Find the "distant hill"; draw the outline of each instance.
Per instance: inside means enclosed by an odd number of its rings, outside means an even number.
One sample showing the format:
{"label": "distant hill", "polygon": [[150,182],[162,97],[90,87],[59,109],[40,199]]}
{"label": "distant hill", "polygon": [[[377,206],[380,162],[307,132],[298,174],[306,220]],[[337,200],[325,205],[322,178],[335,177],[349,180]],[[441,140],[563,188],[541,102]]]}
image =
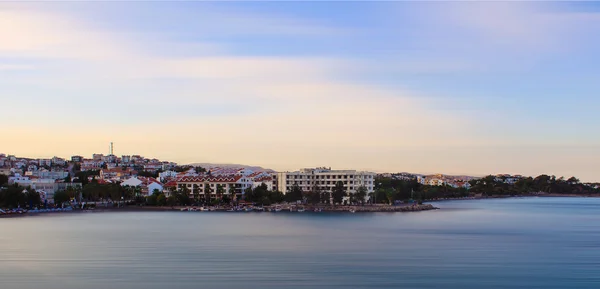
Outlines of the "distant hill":
{"label": "distant hill", "polygon": [[258,166],[254,166],[239,164],[226,164],[206,163],[192,163],[191,166],[199,166],[208,169],[217,167],[226,168],[246,168],[252,170],[259,171],[257,170],[271,172],[275,172],[274,170]]}

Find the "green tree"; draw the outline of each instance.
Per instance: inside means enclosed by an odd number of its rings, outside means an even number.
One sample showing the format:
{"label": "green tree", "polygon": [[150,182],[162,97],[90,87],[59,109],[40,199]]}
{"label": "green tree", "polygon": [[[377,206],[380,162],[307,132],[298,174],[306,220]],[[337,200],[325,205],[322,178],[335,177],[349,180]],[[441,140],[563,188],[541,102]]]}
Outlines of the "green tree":
{"label": "green tree", "polygon": [[158,203],[158,197],[161,193],[157,190],[153,190],[155,191],[151,195],[146,198],[146,201],[147,205],[152,206],[156,206]]}
{"label": "green tree", "polygon": [[225,192],[225,190],[223,186],[219,184],[217,184],[216,189],[216,197],[219,202],[221,202]]}
{"label": "green tree", "polygon": [[5,174],[0,174],[0,187],[8,183],[8,176],[4,175]]}
{"label": "green tree", "polygon": [[156,202],[158,206],[165,206],[167,204],[167,200],[164,194],[160,193],[156,198]]}
{"label": "green tree", "polygon": [[396,195],[397,195],[394,189],[392,188],[388,188],[384,190],[386,198],[390,205],[392,205],[396,199]]}
{"label": "green tree", "polygon": [[[176,206],[180,201],[176,195],[171,195],[167,198],[167,202],[168,206]],[[182,205],[186,205],[188,204],[180,203]],[[188,202],[189,200],[189,195],[188,197]]]}
{"label": "green tree", "polygon": [[376,203],[387,203],[387,198],[386,189],[384,188],[379,188],[374,192],[373,197],[373,202]]}
{"label": "green tree", "polygon": [[301,188],[296,184],[294,184],[291,190],[285,196],[286,201],[291,203],[294,202],[301,200],[302,200],[303,197]]}
{"label": "green tree", "polygon": [[70,199],[68,194],[65,190],[61,190],[54,193],[54,203],[59,206],[60,206],[64,203],[69,202]]}
{"label": "green tree", "polygon": [[312,191],[309,196],[310,196],[309,200],[308,201],[312,204],[319,204],[321,203],[322,193],[318,186],[314,186]]}
{"label": "green tree", "polygon": [[339,204],[341,204],[344,196],[346,194],[343,183],[344,182],[338,181],[332,191],[332,196],[334,205]]}
{"label": "green tree", "polygon": [[211,203],[209,204],[215,203],[211,201],[212,197],[212,193],[213,189],[211,188],[209,183],[205,183],[204,186],[204,200],[207,204]]}
{"label": "green tree", "polygon": [[280,191],[276,190],[277,191],[273,191],[269,192],[269,199],[271,203],[279,203],[283,202],[285,198],[284,194]]}
{"label": "green tree", "polygon": [[[253,202],[260,203],[271,203],[270,196],[267,185],[263,183],[262,184],[254,189],[253,190],[253,195],[252,193],[253,198]],[[267,199],[269,201],[264,201]]]}
{"label": "green tree", "polygon": [[355,195],[355,199],[361,204],[364,204],[365,199],[368,193],[368,191],[366,187],[364,186],[360,186],[356,191]]}
{"label": "green tree", "polygon": [[28,188],[26,194],[26,202],[31,208],[33,207],[37,207],[41,204],[41,200],[40,195],[39,193],[32,189]]}
{"label": "green tree", "polygon": [[250,187],[249,187],[244,190],[244,200],[247,202],[254,202],[255,199],[254,194],[254,190]]}

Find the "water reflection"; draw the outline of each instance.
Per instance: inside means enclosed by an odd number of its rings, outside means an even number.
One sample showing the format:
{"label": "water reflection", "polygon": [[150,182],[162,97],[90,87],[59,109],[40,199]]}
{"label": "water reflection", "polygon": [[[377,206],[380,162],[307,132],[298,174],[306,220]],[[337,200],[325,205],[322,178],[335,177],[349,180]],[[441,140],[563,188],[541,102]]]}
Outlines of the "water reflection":
{"label": "water reflection", "polygon": [[556,198],[513,199],[441,202],[437,204],[443,210],[417,213],[349,214],[194,213],[190,212],[147,213],[98,213],[0,220],[0,288],[157,288],[289,288],[600,288],[598,276],[600,255],[598,243],[600,239],[600,201],[596,199]]}

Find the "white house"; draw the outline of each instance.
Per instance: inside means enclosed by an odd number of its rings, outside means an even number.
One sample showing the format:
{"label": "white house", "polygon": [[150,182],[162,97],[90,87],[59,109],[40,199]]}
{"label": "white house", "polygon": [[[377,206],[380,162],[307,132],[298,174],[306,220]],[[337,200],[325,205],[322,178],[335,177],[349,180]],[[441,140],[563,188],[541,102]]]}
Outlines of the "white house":
{"label": "white house", "polygon": [[271,176],[266,176],[262,175],[260,176],[254,177],[252,180],[252,187],[253,189],[264,184],[267,186],[267,190],[272,191],[273,189],[273,177]]}
{"label": "white house", "polygon": [[157,191],[161,192],[163,191],[163,185],[160,184],[160,183],[154,182],[152,182],[146,185],[148,194],[152,194],[155,190],[159,190]]}
{"label": "white house", "polygon": [[61,157],[54,156],[51,161],[52,163],[53,164],[63,166],[66,164],[66,160],[63,158],[59,158]]}
{"label": "white house", "polygon": [[164,182],[169,179],[176,178],[177,176],[177,172],[169,170],[165,171],[158,174],[158,177],[159,181]]}
{"label": "white house", "polygon": [[132,177],[126,180],[121,183],[121,186],[130,186],[134,187],[137,186],[141,186],[143,182],[143,181],[139,179],[136,177]]}
{"label": "white house", "polygon": [[121,187],[122,186],[141,187],[142,194],[147,195],[151,195],[154,190],[163,191],[163,185],[154,178],[144,177],[132,177],[121,183]]}
{"label": "white house", "polygon": [[51,166],[52,164],[52,160],[50,159],[39,159],[38,162],[39,162],[39,166]]}

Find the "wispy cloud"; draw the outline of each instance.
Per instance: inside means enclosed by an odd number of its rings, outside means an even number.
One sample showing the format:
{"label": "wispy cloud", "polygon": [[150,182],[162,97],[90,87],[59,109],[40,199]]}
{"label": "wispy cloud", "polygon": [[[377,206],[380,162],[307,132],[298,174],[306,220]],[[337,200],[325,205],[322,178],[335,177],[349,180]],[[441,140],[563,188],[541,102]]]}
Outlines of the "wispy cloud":
{"label": "wispy cloud", "polygon": [[31,65],[10,64],[4,64],[0,63],[0,71],[22,71],[31,70],[35,68]]}
{"label": "wispy cloud", "polygon": [[[526,145],[548,147],[560,141],[541,143],[550,129],[530,131],[533,124],[523,125],[511,120],[520,116],[502,106],[489,105],[483,101],[488,94],[504,88],[491,86],[472,97],[444,87],[458,76],[474,77],[480,74],[529,70],[539,64],[539,54],[548,57],[569,50],[588,49],[581,44],[582,30],[593,34],[597,25],[597,15],[561,13],[535,4],[489,4],[433,3],[415,7],[413,18],[397,18],[372,24],[375,31],[356,33],[357,40],[348,40],[351,31],[319,21],[269,12],[253,12],[213,4],[196,7],[197,3],[152,6],[146,3],[125,3],[128,8],[140,6],[115,20],[110,12],[121,3],[95,6],[72,6],[62,9],[34,6],[0,8],[0,68],[3,106],[27,107],[27,115],[15,109],[2,114],[0,120],[11,123],[12,138],[3,142],[3,149],[20,154],[41,154],[36,139],[45,139],[44,154],[90,153],[103,149],[108,141],[117,141],[121,152],[139,153],[174,159],[181,162],[207,161],[263,164],[278,169],[292,169],[298,166],[326,165],[387,170],[445,171],[467,173],[476,170],[492,170],[495,163],[502,164],[501,169],[510,169],[508,158],[518,167],[537,169],[513,156],[524,155]],[[294,54],[285,41],[297,40],[304,47],[319,47],[328,38],[341,41],[340,46],[354,53],[328,53]],[[246,44],[267,40],[259,46],[277,45],[285,53],[245,52]],[[435,93],[414,88],[415,76],[433,75]],[[82,7],[97,18],[86,20],[88,14],[75,13]],[[56,129],[66,129],[71,133],[55,136]],[[509,158],[494,153],[494,149],[511,154]],[[99,16],[94,13],[95,7],[105,9]],[[473,80],[470,86],[485,86]],[[536,158],[524,157],[528,163]]]}

